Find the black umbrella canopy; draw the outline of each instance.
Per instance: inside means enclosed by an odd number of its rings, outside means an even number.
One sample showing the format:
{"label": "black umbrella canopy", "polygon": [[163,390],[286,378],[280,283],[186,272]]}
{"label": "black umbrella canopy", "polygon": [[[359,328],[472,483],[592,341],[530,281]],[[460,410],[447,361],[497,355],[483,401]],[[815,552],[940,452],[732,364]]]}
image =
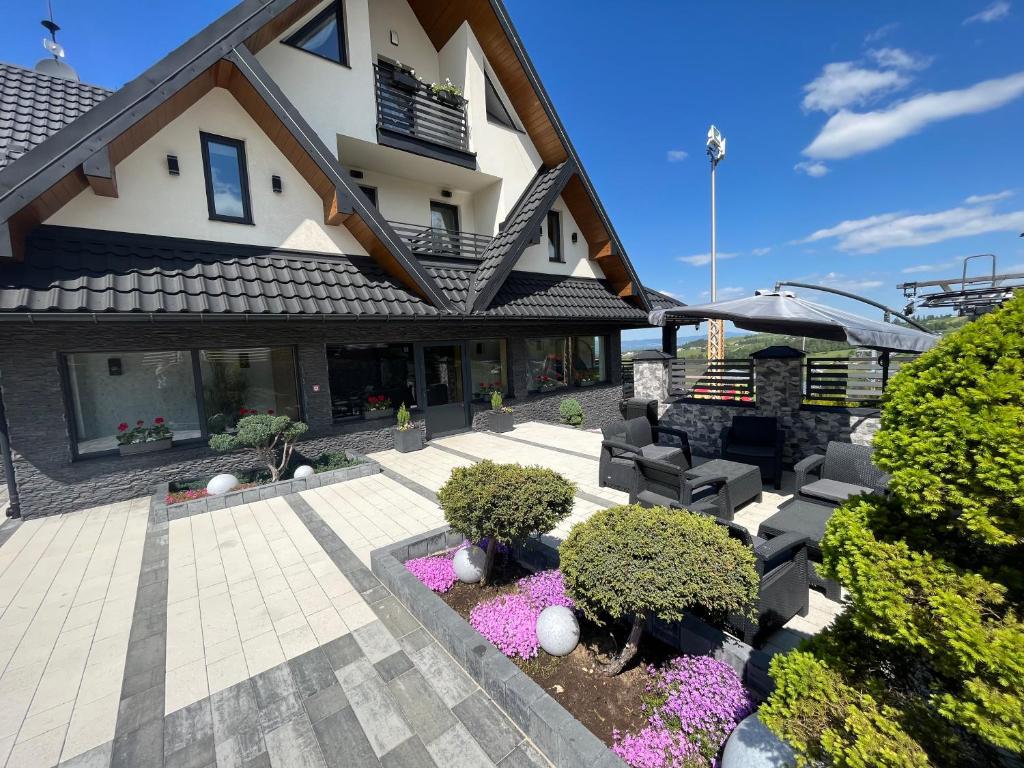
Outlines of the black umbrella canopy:
{"label": "black umbrella canopy", "polygon": [[871,319],[804,299],[788,292],[757,292],[754,296],[700,305],[692,305],[652,311],[649,315],[650,325],[662,326],[681,321],[689,322],[695,319],[716,319],[732,321],[738,328],[755,332],[787,334],[845,342],[853,346],[892,351],[925,352],[938,342],[937,336],[910,327]]}

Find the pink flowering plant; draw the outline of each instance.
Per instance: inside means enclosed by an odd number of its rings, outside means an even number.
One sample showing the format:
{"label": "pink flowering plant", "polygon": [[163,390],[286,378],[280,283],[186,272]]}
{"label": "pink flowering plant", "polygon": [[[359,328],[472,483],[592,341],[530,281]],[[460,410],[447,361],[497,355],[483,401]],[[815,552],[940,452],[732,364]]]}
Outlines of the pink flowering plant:
{"label": "pink flowering plant", "polygon": [[430,589],[435,592],[442,593],[448,592],[457,580],[452,563],[454,554],[457,549],[447,553],[431,556],[409,559],[405,564],[406,569]]}
{"label": "pink flowering plant", "polygon": [[717,764],[717,756],[728,736],[740,721],[754,711],[754,703],[734,671],[726,663],[704,656],[681,656],[660,669],[648,667],[649,681],[645,688],[643,710],[648,718],[646,725],[638,733],[623,734],[615,730],[613,750],[633,768],[709,768]]}
{"label": "pink flowering plant", "polygon": [[552,569],[521,579],[515,584],[515,591],[481,603],[474,607],[470,616],[470,624],[507,656],[528,659],[536,657],[539,647],[536,630],[538,616],[545,608],[555,605],[576,609],[573,600],[566,594],[561,572]]}

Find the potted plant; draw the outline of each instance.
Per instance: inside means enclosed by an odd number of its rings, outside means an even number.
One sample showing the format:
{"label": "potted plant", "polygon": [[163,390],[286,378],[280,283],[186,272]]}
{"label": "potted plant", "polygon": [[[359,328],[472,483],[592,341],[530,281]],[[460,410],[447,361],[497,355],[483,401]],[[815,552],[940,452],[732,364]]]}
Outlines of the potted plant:
{"label": "potted plant", "polygon": [[420,87],[420,81],[416,78],[414,69],[407,69],[402,66],[400,62],[397,61],[392,71],[392,83],[397,87],[405,91],[414,92]]}
{"label": "potted plant", "polygon": [[495,390],[491,396],[491,410],[487,415],[487,426],[490,431],[501,433],[512,431],[514,427],[513,409],[511,407],[503,406],[503,398],[500,391]]}
{"label": "potted plant", "polygon": [[391,399],[386,395],[370,395],[366,399],[363,415],[364,419],[369,420],[389,419],[393,417],[394,413]]}
{"label": "potted plant", "polygon": [[422,431],[412,423],[410,413],[404,402],[403,402],[397,412],[397,425],[392,430],[395,451],[404,453],[420,450],[424,448]]}
{"label": "potted plant", "polygon": [[153,452],[171,448],[173,444],[173,432],[163,417],[156,417],[151,425],[147,427],[143,420],[138,420],[133,428],[126,422],[120,423],[118,427],[117,441],[119,446],[119,451],[122,456]]}
{"label": "potted plant", "polygon": [[433,83],[430,87],[435,98],[441,103],[453,108],[458,108],[463,104],[462,91],[447,78],[444,83]]}

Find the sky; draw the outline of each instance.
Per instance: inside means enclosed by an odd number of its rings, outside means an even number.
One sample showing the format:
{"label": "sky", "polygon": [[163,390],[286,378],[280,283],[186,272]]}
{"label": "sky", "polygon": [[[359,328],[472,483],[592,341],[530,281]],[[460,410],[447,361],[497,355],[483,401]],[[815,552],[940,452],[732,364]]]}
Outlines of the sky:
{"label": "sky", "polygon": [[[659,0],[624,5],[610,0],[506,0],[511,16],[644,284],[692,304],[709,301],[710,195],[705,139],[712,122],[727,138],[727,155],[718,168],[718,298],[744,296],[783,280],[817,283],[852,291],[901,309],[905,301],[897,283],[960,275],[962,256],[996,253],[1000,272],[1024,270],[1024,27],[1024,0],[866,2],[690,2]],[[233,5],[227,0],[190,0],[133,2],[52,0],[68,59],[85,81],[113,88],[123,84]],[[0,34],[0,60],[30,66],[42,56],[44,0],[9,0]],[[807,293],[827,303],[854,308],[843,300]],[[634,338],[654,335],[651,330],[628,332]]]}

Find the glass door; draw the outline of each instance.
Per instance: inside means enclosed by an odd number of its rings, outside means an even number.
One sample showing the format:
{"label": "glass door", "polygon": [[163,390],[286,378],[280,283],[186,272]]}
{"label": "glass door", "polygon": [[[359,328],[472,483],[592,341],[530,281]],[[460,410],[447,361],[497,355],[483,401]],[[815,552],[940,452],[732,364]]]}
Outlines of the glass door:
{"label": "glass door", "polygon": [[467,429],[469,425],[469,404],[466,397],[464,368],[466,357],[463,343],[426,344],[422,348],[423,360],[426,428],[428,437]]}

